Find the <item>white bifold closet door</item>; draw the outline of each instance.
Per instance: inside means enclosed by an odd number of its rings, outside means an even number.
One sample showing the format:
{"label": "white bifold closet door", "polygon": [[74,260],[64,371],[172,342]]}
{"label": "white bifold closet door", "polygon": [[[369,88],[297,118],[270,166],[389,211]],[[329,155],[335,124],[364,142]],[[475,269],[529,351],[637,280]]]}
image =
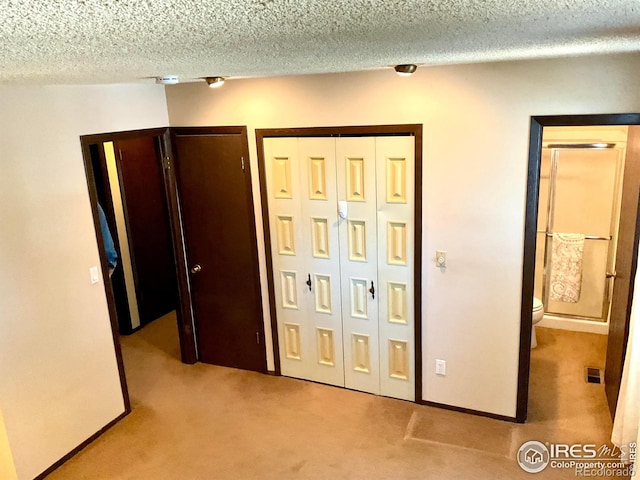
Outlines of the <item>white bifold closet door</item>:
{"label": "white bifold closet door", "polygon": [[[281,366],[284,375],[410,400],[414,399],[413,226],[414,195],[412,174],[414,170],[414,139],[408,136],[391,137],[291,138],[268,138],[264,140],[275,295]],[[346,213],[338,214],[339,202],[346,202]]]}
{"label": "white bifold closet door", "polygon": [[413,137],[377,137],[376,142],[378,256],[378,276],[380,284],[379,308],[380,386],[382,395],[410,400],[415,400],[414,294],[414,241],[415,235],[414,208],[415,203],[414,172],[415,157]]}
{"label": "white bifold closet door", "polygon": [[325,139],[305,138],[278,138],[264,140],[269,198],[269,221],[271,236],[274,281],[281,367],[283,375],[336,385],[344,387],[339,257],[337,229],[335,147]]}

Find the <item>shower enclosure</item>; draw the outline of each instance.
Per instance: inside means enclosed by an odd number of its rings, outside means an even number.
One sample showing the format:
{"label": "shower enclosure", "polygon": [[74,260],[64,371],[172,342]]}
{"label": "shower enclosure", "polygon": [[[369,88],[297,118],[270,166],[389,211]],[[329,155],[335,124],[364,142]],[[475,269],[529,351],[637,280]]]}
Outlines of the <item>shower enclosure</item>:
{"label": "shower enclosure", "polygon": [[[545,320],[554,318],[584,320],[591,322],[607,322],[614,278],[615,251],[619,212],[623,155],[615,143],[583,143],[561,144],[547,144],[542,153],[538,217],[535,282],[534,288],[535,296],[542,299],[545,309]],[[584,236],[578,298],[571,301],[560,301],[552,299],[550,295],[553,260],[553,243],[561,241],[553,234],[580,234]]]}

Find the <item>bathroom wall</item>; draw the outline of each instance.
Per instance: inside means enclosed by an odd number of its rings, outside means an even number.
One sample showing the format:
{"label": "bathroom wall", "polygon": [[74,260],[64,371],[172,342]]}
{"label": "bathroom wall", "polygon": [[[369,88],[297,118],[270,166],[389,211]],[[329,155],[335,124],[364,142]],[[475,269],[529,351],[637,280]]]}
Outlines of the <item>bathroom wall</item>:
{"label": "bathroom wall", "polygon": [[[590,143],[597,142],[614,143],[615,147],[611,149],[559,149],[543,148],[542,157],[538,220],[535,283],[534,295],[543,300],[545,252],[547,256],[546,263],[549,271],[551,239],[546,237],[549,200],[551,194],[549,190],[551,159],[554,150],[558,163],[552,231],[606,237],[611,235],[613,240],[586,240],[584,247],[582,286],[578,303],[552,301],[545,298],[545,309],[548,314],[541,326],[606,334],[607,326],[600,323],[607,322],[608,311],[603,314],[602,305],[604,296],[610,294],[612,284],[605,279],[605,273],[613,268],[615,253],[627,132],[627,126],[606,127],[546,127],[543,132],[543,145],[558,143]],[[565,318],[553,318],[549,315],[556,316],[570,315],[593,319],[589,321]],[[549,248],[545,250],[545,239]]]}
{"label": "bathroom wall", "polygon": [[[405,78],[395,75],[391,69],[346,74],[229,80],[222,89],[209,90],[203,82],[168,87],[166,91],[171,125],[248,125],[260,260],[266,330],[270,330],[265,260],[254,130],[260,128],[417,123],[424,124],[423,231],[423,395],[425,400],[508,416],[515,416],[518,368],[525,192],[530,116],[539,115],[611,113],[640,111],[640,54],[420,68],[414,76]],[[435,249],[447,250],[448,267],[443,271],[435,267]],[[447,360],[447,377],[435,375],[435,359]],[[272,350],[269,365],[273,368]]]}

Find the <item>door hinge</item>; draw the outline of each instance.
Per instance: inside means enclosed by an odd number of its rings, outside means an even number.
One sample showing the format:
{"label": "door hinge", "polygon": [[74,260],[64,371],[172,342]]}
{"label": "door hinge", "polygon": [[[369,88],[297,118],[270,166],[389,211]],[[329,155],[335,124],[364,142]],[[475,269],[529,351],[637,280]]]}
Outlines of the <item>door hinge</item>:
{"label": "door hinge", "polygon": [[245,164],[244,157],[241,157],[241,164],[243,172],[245,172]]}
{"label": "door hinge", "polygon": [[163,162],[163,167],[168,170],[172,169],[171,168],[171,158],[167,156],[168,157],[164,157]]}
{"label": "door hinge", "polygon": [[256,340],[257,344],[260,344],[260,335],[258,331],[256,331]]}

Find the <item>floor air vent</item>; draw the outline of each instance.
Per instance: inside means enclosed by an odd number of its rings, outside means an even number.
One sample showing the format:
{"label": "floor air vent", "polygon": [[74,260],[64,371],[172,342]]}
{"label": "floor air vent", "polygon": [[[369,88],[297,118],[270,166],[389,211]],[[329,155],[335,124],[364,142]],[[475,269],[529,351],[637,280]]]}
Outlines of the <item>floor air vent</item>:
{"label": "floor air vent", "polygon": [[594,367],[586,367],[586,379],[587,383],[589,383],[602,384],[602,370],[598,368]]}

